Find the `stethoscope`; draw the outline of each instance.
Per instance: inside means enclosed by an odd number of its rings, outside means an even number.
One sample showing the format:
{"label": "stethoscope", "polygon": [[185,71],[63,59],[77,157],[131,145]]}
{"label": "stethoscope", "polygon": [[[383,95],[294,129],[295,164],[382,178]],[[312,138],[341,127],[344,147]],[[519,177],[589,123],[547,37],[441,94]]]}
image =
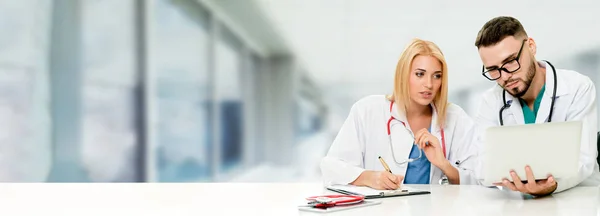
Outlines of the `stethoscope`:
{"label": "stethoscope", "polygon": [[[391,122],[394,120],[398,121],[403,124],[403,125],[413,138],[414,141],[414,134],[407,128],[406,123],[402,121],[395,118],[392,114],[393,101],[390,104],[390,117],[388,121],[387,122],[387,130],[388,138],[393,158],[395,163],[402,166],[405,164],[416,161],[422,157],[422,151],[423,150],[419,149],[419,156],[416,158],[410,158],[399,163],[395,156],[394,149],[392,144],[391,133]],[[441,136],[442,146],[444,157],[445,159],[446,157],[446,149],[444,131],[442,127],[441,132]]]}
{"label": "stethoscope", "polygon": [[[394,120],[401,122],[407,131],[410,133],[414,141],[414,136],[410,130],[406,127],[406,123],[402,121],[397,119],[392,115],[393,101],[390,104],[390,117],[388,121],[387,122],[387,131],[389,143],[392,155],[393,158],[395,163],[401,166],[419,159],[422,157],[422,150],[419,151],[419,157],[415,158],[410,158],[399,163],[395,156],[394,149],[392,144],[391,133],[391,122]],[[446,150],[445,135],[444,130],[442,127],[440,131],[441,133],[442,149],[444,156],[444,158],[448,159],[446,155]],[[446,175],[443,175],[439,182],[440,185],[448,185],[449,181]],[[471,157],[471,155],[466,158],[461,161],[462,160],[458,160],[454,163],[458,166],[463,162],[467,160]]]}
{"label": "stethoscope", "polygon": [[[551,122],[551,118],[553,113],[554,105],[556,97],[557,81],[556,69],[555,68],[550,62],[546,61],[545,62],[552,68],[554,77],[554,82],[553,95],[551,99],[551,104],[550,111],[549,115],[547,119],[547,122]],[[499,117],[500,125],[503,126],[503,117],[502,115],[503,111],[511,106],[513,100],[507,101],[506,100],[506,90],[504,90],[503,93],[503,101],[504,105],[501,108],[499,112]]]}
{"label": "stethoscope", "polygon": [[[401,166],[419,159],[422,157],[422,151],[423,150],[419,149],[419,156],[416,158],[410,158],[399,163],[395,156],[394,149],[392,144],[391,133],[391,122],[394,120],[401,122],[407,131],[410,133],[414,141],[414,134],[407,128],[406,123],[395,118],[392,114],[393,102],[391,102],[390,105],[390,118],[387,122],[387,131],[389,143],[392,155],[393,158],[395,163]],[[448,158],[446,156],[446,148],[445,137],[443,128],[441,128],[441,133],[442,149],[444,156],[444,158]],[[448,185],[449,181],[446,175],[443,175],[441,179],[437,182],[441,185]],[[457,161],[457,166],[459,162],[460,163],[461,162]]]}

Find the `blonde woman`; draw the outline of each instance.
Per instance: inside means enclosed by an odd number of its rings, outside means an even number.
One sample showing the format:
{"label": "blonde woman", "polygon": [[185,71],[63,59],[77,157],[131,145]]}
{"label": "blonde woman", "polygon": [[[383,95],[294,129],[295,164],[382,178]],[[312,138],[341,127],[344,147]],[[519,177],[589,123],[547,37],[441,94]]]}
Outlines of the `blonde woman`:
{"label": "blonde woman", "polygon": [[471,118],[458,106],[447,102],[448,88],[448,68],[444,57],[438,46],[431,42],[415,39],[405,49],[398,62],[395,74],[393,94],[388,96],[382,95],[368,96],[355,103],[326,155],[321,162],[321,170],[325,184],[348,184],[360,186],[366,186],[377,189],[397,189],[403,184],[477,184],[475,171],[477,151],[476,146],[475,125]]}

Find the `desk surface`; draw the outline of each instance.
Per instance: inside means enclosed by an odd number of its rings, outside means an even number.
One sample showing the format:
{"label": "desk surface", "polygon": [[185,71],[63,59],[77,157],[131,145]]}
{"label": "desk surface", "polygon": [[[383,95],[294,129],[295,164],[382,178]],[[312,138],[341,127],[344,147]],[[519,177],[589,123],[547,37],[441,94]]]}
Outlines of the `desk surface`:
{"label": "desk surface", "polygon": [[[0,184],[0,203],[2,203],[2,213],[13,213],[10,215],[48,215],[54,213],[62,215],[190,215],[198,216],[203,215],[324,215],[322,214],[298,211],[297,206],[303,203],[306,196],[335,193],[323,189],[321,184],[297,183],[254,184],[250,183],[193,183],[171,184]],[[409,185],[415,188],[431,190],[432,194],[414,196],[377,199],[383,202],[378,205],[325,214],[328,215],[498,215],[599,215],[600,187],[578,187],[549,197],[537,199],[525,199],[517,193],[476,186]]]}

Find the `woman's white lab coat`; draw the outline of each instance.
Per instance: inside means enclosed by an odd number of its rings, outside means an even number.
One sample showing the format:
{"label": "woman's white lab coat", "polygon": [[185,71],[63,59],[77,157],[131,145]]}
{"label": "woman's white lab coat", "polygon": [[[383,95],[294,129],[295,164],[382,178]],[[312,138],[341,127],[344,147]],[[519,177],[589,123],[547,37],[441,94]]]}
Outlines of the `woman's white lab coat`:
{"label": "woman's white lab coat", "polygon": [[[552,122],[577,121],[583,121],[582,134],[586,134],[581,139],[581,149],[579,165],[579,175],[569,178],[557,179],[558,186],[555,192],[559,192],[575,186],[579,184],[586,185],[600,185],[600,176],[599,167],[596,160],[597,154],[597,112],[596,89],[593,82],[587,77],[574,71],[557,69],[557,87]],[[480,125],[482,131],[489,127],[496,126],[500,126],[499,117],[499,110],[504,105],[503,98],[503,89],[496,85],[494,87],[484,92],[475,121]],[[546,85],[544,93],[536,118],[536,124],[542,123],[546,122],[550,111],[551,100],[554,88],[554,76],[552,67],[547,67],[545,62],[538,62],[540,66],[546,68]],[[504,110],[502,114],[504,125],[510,125],[525,124],[522,108],[518,100],[508,93],[506,95],[506,101],[512,101],[511,106]],[[481,158],[486,153],[480,152]],[[483,146],[479,148],[483,150]]]}
{"label": "woman's white lab coat", "polygon": [[[365,97],[354,104],[351,109],[350,113],[333,142],[327,154],[321,161],[321,168],[324,184],[328,185],[335,184],[347,184],[352,182],[365,170],[385,171],[378,158],[380,156],[384,158],[393,173],[399,175],[406,175],[407,164],[398,165],[392,156],[391,145],[399,163],[409,158],[414,141],[404,113],[399,113],[395,102],[390,114],[390,101],[383,95]],[[447,109],[446,126],[444,130],[446,145],[446,154],[451,164],[456,167],[459,172],[461,184],[476,184],[477,179],[473,171],[476,166],[477,150],[474,121],[457,105],[450,104]],[[437,184],[444,175],[440,169],[431,165],[430,184]],[[441,141],[441,131],[436,122],[437,114],[434,110],[431,126],[431,134],[437,137]],[[392,114],[397,120],[391,122],[391,137],[392,142],[390,146],[387,130],[387,122]],[[407,123],[405,128],[400,121]],[[426,157],[424,153],[422,157]]]}

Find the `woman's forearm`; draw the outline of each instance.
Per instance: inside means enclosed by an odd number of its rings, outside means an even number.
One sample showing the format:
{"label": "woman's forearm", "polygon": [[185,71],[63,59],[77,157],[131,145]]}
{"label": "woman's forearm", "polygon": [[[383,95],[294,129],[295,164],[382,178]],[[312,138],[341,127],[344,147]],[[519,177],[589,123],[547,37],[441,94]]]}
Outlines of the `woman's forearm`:
{"label": "woman's forearm", "polygon": [[460,177],[459,173],[457,169],[451,165],[449,161],[447,161],[444,165],[439,168],[442,170],[442,171],[447,177],[450,184],[460,184]]}

